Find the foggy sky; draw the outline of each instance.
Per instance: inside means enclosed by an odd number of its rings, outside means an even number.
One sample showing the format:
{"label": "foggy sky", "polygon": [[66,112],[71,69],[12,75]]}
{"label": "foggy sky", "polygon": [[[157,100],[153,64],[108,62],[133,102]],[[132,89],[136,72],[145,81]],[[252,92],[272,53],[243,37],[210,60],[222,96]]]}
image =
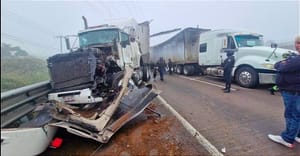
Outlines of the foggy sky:
{"label": "foggy sky", "polygon": [[[134,18],[139,22],[153,19],[150,25],[151,34],[176,28],[195,27],[214,29],[241,29],[259,33],[264,35],[265,41],[272,40],[278,42],[292,41],[298,33],[300,35],[300,17],[299,13],[300,3],[299,1],[226,1],[169,1],[156,1],[152,0],[142,1],[80,1],[28,1],[1,0],[1,41],[21,46],[24,49],[37,56],[45,58],[60,51],[60,41],[54,36],[76,34],[83,29],[83,22],[81,18],[84,15],[88,20],[89,26],[104,24],[114,20]],[[63,43],[64,52],[66,47]]]}

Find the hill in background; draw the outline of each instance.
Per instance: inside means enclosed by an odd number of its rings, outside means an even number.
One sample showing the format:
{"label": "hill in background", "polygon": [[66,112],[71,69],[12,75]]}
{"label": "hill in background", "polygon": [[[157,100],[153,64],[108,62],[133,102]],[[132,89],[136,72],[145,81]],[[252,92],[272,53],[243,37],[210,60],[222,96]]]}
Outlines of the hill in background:
{"label": "hill in background", "polygon": [[29,56],[27,52],[18,47],[13,47],[7,44],[2,43],[1,48],[1,92],[21,87],[43,81],[48,80],[49,80],[49,76],[46,61]]}
{"label": "hill in background", "polygon": [[18,57],[14,58],[7,58],[1,59],[1,92],[13,89],[43,81],[48,80],[49,80],[48,70],[46,65],[46,61],[31,57],[25,57],[21,58]]}

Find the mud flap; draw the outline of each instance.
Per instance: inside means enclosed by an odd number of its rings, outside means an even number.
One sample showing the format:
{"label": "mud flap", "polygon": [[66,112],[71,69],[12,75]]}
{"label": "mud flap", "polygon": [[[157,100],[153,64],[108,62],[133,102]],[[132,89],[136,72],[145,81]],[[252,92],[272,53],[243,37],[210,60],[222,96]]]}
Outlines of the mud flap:
{"label": "mud flap", "polygon": [[59,127],[64,128],[69,132],[73,134],[77,135],[81,137],[92,139],[99,142],[103,143],[107,143],[112,136],[114,134],[123,126],[131,120],[133,119],[143,112],[154,98],[158,95],[158,91],[154,90],[152,85],[147,85],[147,86],[138,89],[138,88],[134,89],[128,93],[128,95],[123,96],[123,97],[119,106],[116,111],[111,120],[105,127],[102,131],[94,131],[90,129],[85,128],[81,125],[68,122],[65,121],[51,124],[51,126],[55,126]]}

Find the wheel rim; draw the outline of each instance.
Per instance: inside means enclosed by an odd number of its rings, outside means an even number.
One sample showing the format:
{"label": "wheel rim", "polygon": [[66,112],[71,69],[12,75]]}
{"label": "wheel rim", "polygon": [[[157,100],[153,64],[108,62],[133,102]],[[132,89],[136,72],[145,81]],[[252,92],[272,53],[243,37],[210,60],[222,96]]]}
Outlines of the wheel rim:
{"label": "wheel rim", "polygon": [[184,75],[187,75],[188,74],[188,70],[185,68],[183,69]]}
{"label": "wheel rim", "polygon": [[147,80],[149,80],[151,76],[150,75],[150,71],[151,70],[147,69]]}
{"label": "wheel rim", "polygon": [[180,67],[177,67],[176,69],[177,73],[180,73]]}
{"label": "wheel rim", "polygon": [[239,81],[241,84],[246,86],[250,84],[252,79],[252,77],[251,73],[247,71],[244,71],[240,73],[239,77]]}

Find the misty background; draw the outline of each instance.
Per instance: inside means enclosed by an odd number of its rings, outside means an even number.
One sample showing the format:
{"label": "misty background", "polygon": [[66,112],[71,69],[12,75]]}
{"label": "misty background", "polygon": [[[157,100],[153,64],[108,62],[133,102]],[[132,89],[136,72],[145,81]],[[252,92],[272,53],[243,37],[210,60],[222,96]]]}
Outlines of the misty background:
{"label": "misty background", "polygon": [[[214,29],[233,29],[246,30],[263,34],[266,43],[275,42],[283,44],[292,44],[295,37],[300,34],[300,2],[295,0],[293,1],[260,1],[256,0],[248,1],[205,1],[201,0],[189,1],[175,1],[167,0],[161,1],[155,0],[115,1],[102,1],[98,0],[90,1],[79,1],[75,0],[69,1],[48,1],[40,0],[36,1],[20,0],[1,0],[1,42],[7,43],[15,46],[19,46],[30,54],[43,59],[60,52],[60,40],[59,36],[70,35],[75,35],[84,28],[82,18],[83,15],[87,18],[89,26],[104,24],[114,21],[134,18],[139,23],[144,21],[153,20],[150,25],[150,34],[152,34],[176,28],[195,27]],[[62,51],[66,52],[64,40],[62,46]]]}

